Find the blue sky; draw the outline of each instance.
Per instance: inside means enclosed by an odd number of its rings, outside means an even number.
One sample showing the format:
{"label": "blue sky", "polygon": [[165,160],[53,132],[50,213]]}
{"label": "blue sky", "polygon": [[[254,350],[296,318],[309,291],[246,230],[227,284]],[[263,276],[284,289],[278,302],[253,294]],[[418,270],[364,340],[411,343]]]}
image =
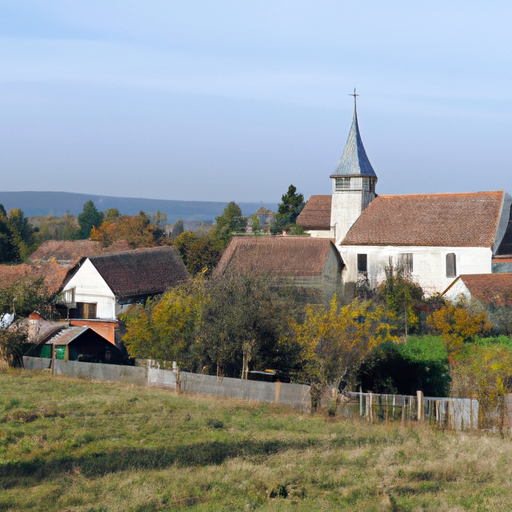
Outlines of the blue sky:
{"label": "blue sky", "polygon": [[510,168],[512,160],[512,2],[480,2],[465,0],[419,2],[401,1],[232,1],[0,0],[0,166],[3,191],[44,190],[146,198],[224,201],[278,201],[291,182],[306,196],[330,193],[330,178],[349,133],[353,104],[349,93],[357,86],[359,123],[367,154],[379,178],[377,193],[419,193],[512,189]]}

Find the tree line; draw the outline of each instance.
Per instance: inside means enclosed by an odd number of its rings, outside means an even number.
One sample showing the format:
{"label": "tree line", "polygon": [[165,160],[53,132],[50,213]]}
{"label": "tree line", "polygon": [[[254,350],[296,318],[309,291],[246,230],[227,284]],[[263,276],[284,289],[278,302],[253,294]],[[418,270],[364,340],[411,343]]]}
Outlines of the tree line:
{"label": "tree line", "polygon": [[[174,243],[191,274],[196,275],[206,268],[211,271],[233,235],[237,233],[245,232],[249,224],[253,234],[262,233],[266,227],[260,226],[259,219],[256,215],[244,217],[239,205],[233,201],[229,202],[221,215],[216,218],[214,227],[198,229],[194,232],[184,230],[184,220],[180,217],[170,229],[166,230],[167,215],[159,211],[153,214],[140,211],[138,215],[122,215],[117,208],[108,209],[104,212],[99,211],[91,200],[83,204],[83,210],[76,218],[68,212],[60,218],[50,215],[46,217],[34,219],[34,225],[30,224],[21,209],[11,209],[8,214],[0,204],[0,263],[19,263],[26,260],[31,253],[42,243],[48,240],[82,240],[89,239],[100,242],[105,248],[120,240],[124,240],[130,248],[148,247]],[[305,204],[303,195],[297,192],[294,186],[290,185],[268,227],[272,233],[278,233],[283,230],[299,231],[295,224],[296,219]]]}

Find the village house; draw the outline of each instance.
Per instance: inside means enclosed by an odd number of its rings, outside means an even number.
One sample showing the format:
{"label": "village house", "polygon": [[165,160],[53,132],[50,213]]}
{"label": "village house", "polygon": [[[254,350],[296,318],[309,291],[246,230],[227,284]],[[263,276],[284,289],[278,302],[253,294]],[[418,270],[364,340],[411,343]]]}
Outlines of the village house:
{"label": "village house", "polygon": [[78,326],[87,325],[114,344],[114,333],[118,326],[117,317],[132,304],[145,301],[150,298],[163,293],[167,289],[188,280],[190,276],[175,248],[171,246],[164,246],[105,254],[82,258],[69,272],[64,281],[60,303],[61,314],[70,320],[70,324]]}
{"label": "village house", "polygon": [[330,176],[332,184],[332,195],[312,195],[296,222],[312,237],[334,239],[344,263],[342,278],[346,297],[350,298],[362,287],[374,288],[385,279],[385,267],[400,265],[427,293],[442,292],[458,275],[490,273],[499,265],[499,257],[511,253],[512,232],[511,213],[512,197],[504,191],[464,193],[393,195],[380,195],[376,193],[377,176],[367,156],[361,139],[355,103],[352,123],[346,145],[334,171]]}
{"label": "village house", "polygon": [[310,294],[313,301],[316,297],[321,301],[330,300],[333,294],[340,290],[343,262],[334,244],[334,240],[299,236],[234,236],[228,245],[214,271],[213,277],[217,278],[229,275],[251,274],[258,275],[266,275],[275,279],[277,286],[292,285],[303,290],[305,294]]}
{"label": "village house", "polygon": [[475,299],[485,304],[493,304],[497,306],[512,305],[512,273],[497,273],[493,274],[483,274],[461,275],[457,277],[443,293],[444,297],[453,302],[456,302],[461,299],[470,300]]}

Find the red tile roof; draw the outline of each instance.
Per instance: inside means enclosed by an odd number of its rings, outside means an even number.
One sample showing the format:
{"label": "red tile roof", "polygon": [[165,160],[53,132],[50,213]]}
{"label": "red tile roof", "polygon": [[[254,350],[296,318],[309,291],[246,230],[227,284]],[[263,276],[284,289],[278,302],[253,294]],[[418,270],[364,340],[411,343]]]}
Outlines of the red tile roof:
{"label": "red tile roof", "polygon": [[42,244],[35,252],[30,255],[29,260],[33,262],[41,262],[55,260],[60,264],[68,267],[74,265],[83,257],[115,252],[119,252],[125,250],[130,250],[128,243],[124,240],[119,240],[107,248],[103,248],[100,242],[89,240],[68,241],[48,240]]}
{"label": "red tile roof", "polygon": [[393,245],[471,247],[492,247],[500,218],[503,201],[504,191],[449,194],[379,195],[365,210],[350,230],[343,241],[343,245]]}
{"label": "red tile roof", "polygon": [[[479,300],[485,303],[496,302],[499,306],[505,303],[512,304],[512,273],[498,273],[494,274],[484,274],[462,275],[457,279],[463,281],[470,293],[471,297]],[[454,281],[450,288],[456,283]]]}
{"label": "red tile roof", "polygon": [[308,230],[330,230],[331,212],[331,195],[313,195],[307,202],[297,219],[297,224]]}
{"label": "red tile roof", "polygon": [[[171,246],[163,246],[95,256],[89,258],[91,262],[117,297],[122,298],[157,294],[162,293],[168,288],[190,279],[190,275],[176,249]],[[83,258],[68,274],[65,282],[68,282],[86,258]]]}
{"label": "red tile roof", "polygon": [[51,293],[59,291],[66,275],[66,270],[55,261],[49,261],[36,264],[0,265],[0,288],[11,285],[15,282],[28,277],[35,278],[44,277],[46,285]]}
{"label": "red tile roof", "polygon": [[214,277],[219,277],[229,272],[238,273],[252,272],[261,275],[272,275],[280,277],[319,276],[324,269],[329,255],[332,250],[342,266],[341,259],[332,239],[291,236],[239,236],[233,238],[221,258],[214,272]]}
{"label": "red tile roof", "polygon": [[[503,202],[504,191],[446,194],[378,195],[363,212],[343,241],[343,245],[447,246],[458,247],[492,247],[494,242]],[[312,196],[296,222],[308,230],[330,230],[331,196]]]}

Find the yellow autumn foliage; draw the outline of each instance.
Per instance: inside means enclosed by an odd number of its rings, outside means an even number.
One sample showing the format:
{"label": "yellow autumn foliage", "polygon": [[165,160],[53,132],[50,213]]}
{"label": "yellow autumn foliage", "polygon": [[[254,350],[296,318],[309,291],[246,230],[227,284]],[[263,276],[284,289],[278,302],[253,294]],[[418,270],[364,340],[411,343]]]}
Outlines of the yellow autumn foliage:
{"label": "yellow autumn foliage", "polygon": [[484,335],[490,330],[491,326],[485,313],[480,311],[472,311],[464,300],[456,304],[448,303],[435,312],[431,313],[427,319],[427,323],[432,332],[441,336],[446,346],[449,356],[457,354],[463,347],[465,342],[469,341],[477,335]]}
{"label": "yellow autumn foliage", "polygon": [[348,305],[340,306],[335,294],[329,308],[308,305],[303,323],[292,322],[292,331],[302,349],[302,356],[305,368],[310,380],[322,382],[329,385],[338,386],[341,381],[350,379],[353,373],[368,354],[376,347],[390,341],[397,342],[398,338],[392,334],[392,329],[386,309],[381,306],[374,306],[371,301],[363,301],[356,299]]}

